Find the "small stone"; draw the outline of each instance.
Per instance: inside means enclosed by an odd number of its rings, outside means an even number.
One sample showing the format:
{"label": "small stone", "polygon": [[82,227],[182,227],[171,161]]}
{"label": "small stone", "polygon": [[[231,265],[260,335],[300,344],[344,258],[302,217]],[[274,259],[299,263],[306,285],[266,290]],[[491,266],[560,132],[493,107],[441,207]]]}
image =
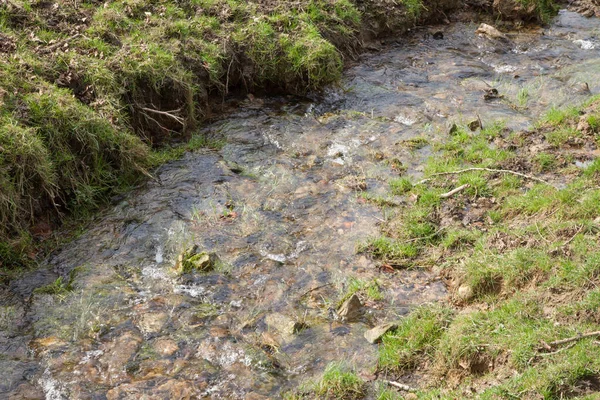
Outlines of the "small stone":
{"label": "small stone", "polygon": [[338,316],[344,321],[351,321],[357,319],[361,315],[362,311],[362,304],[359,298],[356,294],[354,294],[343,303],[337,311]]}
{"label": "small stone", "polygon": [[179,350],[179,348],[176,342],[170,339],[166,338],[159,338],[153,345],[153,349],[159,354],[166,356],[170,356]]}
{"label": "small stone", "polygon": [[452,123],[449,128],[448,130],[448,134],[452,136],[455,135],[458,131],[458,125],[457,127],[456,123]]}
{"label": "small stone", "polygon": [[306,324],[296,321],[289,317],[279,313],[274,313],[266,316],[265,321],[269,328],[273,329],[279,332],[284,335],[292,335],[297,333],[306,328],[308,328]]}
{"label": "small stone", "polygon": [[138,322],[138,327],[142,333],[147,334],[151,334],[158,333],[162,330],[168,319],[168,315],[163,312],[158,313],[150,313],[142,314]]}
{"label": "small stone", "polygon": [[484,99],[485,100],[487,101],[495,99],[499,99],[503,98],[503,96],[499,94],[498,90],[494,88],[490,88],[485,90]]}
{"label": "small stone", "polygon": [[475,131],[482,128],[481,123],[482,122],[478,119],[469,122],[468,126],[470,130],[474,132]]}
{"label": "small stone", "polygon": [[432,35],[433,39],[437,40],[441,40],[444,39],[444,35],[443,32],[439,31],[437,31]]}
{"label": "small stone", "polygon": [[368,342],[373,344],[379,342],[384,335],[389,331],[397,328],[397,324],[391,323],[379,325],[365,332],[364,335],[365,338]]}
{"label": "small stone", "polygon": [[470,300],[473,296],[474,295],[472,287],[466,284],[462,284],[458,289],[457,293],[458,299],[462,301],[466,301]]}
{"label": "small stone", "polygon": [[483,23],[477,28],[476,33],[485,35],[491,38],[495,39],[508,40],[507,36],[500,32],[499,30],[492,26],[484,23]]}

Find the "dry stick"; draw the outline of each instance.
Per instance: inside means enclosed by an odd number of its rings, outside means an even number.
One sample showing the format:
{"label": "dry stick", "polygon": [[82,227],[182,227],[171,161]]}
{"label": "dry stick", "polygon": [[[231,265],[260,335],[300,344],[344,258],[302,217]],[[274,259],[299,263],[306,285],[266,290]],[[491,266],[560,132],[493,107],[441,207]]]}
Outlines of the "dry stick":
{"label": "dry stick", "polygon": [[571,241],[573,241],[578,234],[583,230],[584,226],[583,224],[582,224],[575,234],[569,239],[563,243],[563,247],[564,246],[568,245]]}
{"label": "dry stick", "polygon": [[482,171],[498,173],[502,173],[511,174],[542,183],[552,187],[555,187],[548,182],[534,176],[528,175],[514,171],[502,169],[497,169],[474,167],[461,170],[437,173],[433,174],[428,178],[422,180],[416,183],[415,185],[423,184],[431,181],[433,177],[447,175],[453,175],[460,174],[473,171]]}
{"label": "dry stick", "polygon": [[464,184],[446,193],[440,195],[440,198],[445,199],[450,197],[456,194],[469,187],[471,186],[468,184]]}
{"label": "dry stick", "polygon": [[387,381],[388,384],[404,391],[411,392],[415,392],[418,390],[409,386],[408,385],[393,381]]}
{"label": "dry stick", "polygon": [[307,291],[302,295],[300,296],[300,300],[301,299],[312,292],[313,292],[322,288],[327,287],[333,285],[333,283],[327,283],[313,288]]}
{"label": "dry stick", "polygon": [[41,53],[47,53],[52,51],[56,49],[57,48],[61,47],[73,40],[77,38],[82,35],[79,33],[76,34],[52,45],[47,47],[40,50]]}
{"label": "dry stick", "polygon": [[[157,114],[166,116],[171,118],[182,125],[185,125],[183,117],[179,117],[169,112],[157,110],[145,107],[140,107],[142,110],[155,113]],[[178,112],[181,110],[177,109],[179,110],[173,110],[173,112]]]}
{"label": "dry stick", "polygon": [[573,343],[568,346],[562,348],[553,352],[539,354],[542,356],[547,356],[554,355],[567,350],[575,346],[576,344],[577,343]]}
{"label": "dry stick", "polygon": [[600,336],[600,331],[596,331],[594,332],[590,332],[578,335],[573,337],[555,341],[549,343],[547,344],[551,347],[555,347],[564,344],[572,342],[591,337]]}

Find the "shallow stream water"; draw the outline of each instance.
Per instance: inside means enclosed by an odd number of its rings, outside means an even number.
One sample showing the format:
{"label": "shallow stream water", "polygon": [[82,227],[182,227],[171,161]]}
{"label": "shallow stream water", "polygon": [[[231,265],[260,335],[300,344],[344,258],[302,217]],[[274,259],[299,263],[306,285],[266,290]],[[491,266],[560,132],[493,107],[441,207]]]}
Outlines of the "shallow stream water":
{"label": "shallow stream water", "polygon": [[[29,273],[0,292],[0,398],[92,399],[239,398],[278,398],[282,392],[319,375],[328,362],[342,360],[367,377],[376,363],[377,347],[364,340],[363,333],[378,323],[397,320],[414,306],[446,298],[444,283],[425,269],[384,273],[372,259],[357,252],[357,245],[376,235],[386,212],[364,200],[363,194],[387,196],[387,181],[399,174],[394,167],[403,164],[410,176],[421,176],[424,161],[433,154],[431,142],[448,135],[448,127],[480,118],[484,125],[500,120],[513,129],[527,129],[547,108],[576,102],[592,94],[600,93],[600,22],[563,10],[550,27],[509,33],[509,41],[497,41],[474,34],[478,24],[464,22],[421,29],[376,53],[366,54],[346,71],[342,85],[315,101],[286,98],[248,100],[236,111],[205,128],[207,136],[227,139],[222,150],[193,152],[158,169],[154,180],[129,195],[97,221],[83,235],[50,257],[43,269]],[[378,281],[384,300],[365,300],[363,317],[353,323],[339,320],[333,311],[352,278]],[[193,244],[219,255],[222,262],[216,271],[179,277],[171,270],[179,253]],[[74,292],[56,295],[32,294],[33,289],[67,275],[77,268]],[[283,316],[303,323],[308,327],[293,335],[266,323]],[[485,90],[494,87],[504,98],[484,101]],[[442,39],[433,39],[437,31],[444,33]],[[389,197],[392,202],[401,203],[404,199]]]}

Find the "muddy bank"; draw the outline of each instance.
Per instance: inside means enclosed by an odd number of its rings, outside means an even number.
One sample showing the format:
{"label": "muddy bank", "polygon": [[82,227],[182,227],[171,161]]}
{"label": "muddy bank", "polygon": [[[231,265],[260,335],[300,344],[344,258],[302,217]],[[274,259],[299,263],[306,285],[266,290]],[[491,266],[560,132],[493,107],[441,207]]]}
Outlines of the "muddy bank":
{"label": "muddy bank", "polygon": [[[598,21],[565,11],[547,28],[505,32],[508,42],[474,34],[479,24],[464,22],[421,29],[404,41],[364,57],[344,74],[342,88],[329,91],[319,103],[287,97],[247,100],[235,113],[206,127],[206,136],[228,138],[221,150],[193,152],[158,169],[155,180],[127,196],[78,239],[50,257],[44,269],[32,272],[2,289],[2,370],[7,379],[1,388],[3,396],[62,398],[134,398],[141,395],[163,397],[272,398],[318,376],[331,361],[346,360],[367,382],[375,380],[372,370],[378,358],[378,344],[370,344],[363,335],[377,325],[399,320],[417,305],[445,300],[446,285],[422,264],[407,264],[411,269],[398,271],[357,252],[368,238],[380,235],[380,224],[389,211],[378,206],[394,207],[410,200],[388,192],[388,181],[402,174],[421,176],[425,159],[438,150],[432,145],[436,138],[449,136],[453,124],[464,125],[478,118],[486,125],[502,119],[508,128],[523,130],[552,105],[559,106],[590,96],[581,90],[584,82],[593,94],[600,90],[594,78],[600,66],[595,46]],[[193,245],[220,258],[211,271],[180,274],[174,269],[181,253]],[[484,98],[491,85],[499,94],[493,99]],[[355,294],[361,306],[343,305]],[[365,396],[375,396],[375,382]]]}

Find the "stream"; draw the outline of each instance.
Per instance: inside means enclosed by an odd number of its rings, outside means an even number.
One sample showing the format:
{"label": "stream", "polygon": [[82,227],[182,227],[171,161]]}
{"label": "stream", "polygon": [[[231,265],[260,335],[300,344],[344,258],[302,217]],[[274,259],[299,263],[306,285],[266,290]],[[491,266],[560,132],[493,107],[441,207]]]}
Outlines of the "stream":
{"label": "stream", "polygon": [[[343,360],[361,374],[371,374],[377,359],[377,345],[369,344],[362,334],[377,324],[397,320],[420,304],[446,299],[445,283],[425,269],[381,271],[377,262],[356,250],[359,244],[379,234],[379,225],[388,211],[365,200],[365,195],[386,197],[391,203],[401,204],[405,199],[388,194],[388,181],[397,176],[400,164],[412,178],[422,176],[424,161],[434,153],[431,141],[448,135],[449,126],[481,119],[484,125],[501,120],[511,129],[527,129],[548,107],[574,103],[600,91],[600,21],[563,10],[550,26],[508,33],[509,41],[499,41],[475,34],[478,24],[462,22],[416,29],[410,37],[386,44],[381,51],[364,55],[347,69],[340,87],[331,89],[317,101],[287,97],[247,100],[228,115],[203,129],[208,137],[227,140],[222,149],[189,152],[181,159],[162,166],[151,181],[128,195],[97,219],[82,235],[53,254],[39,270],[30,272],[0,290],[0,398],[91,399],[131,399],[204,398],[269,399],[319,376],[329,362]],[[365,313],[353,323],[336,318],[334,310],[353,279],[378,283],[383,300],[363,299]],[[180,253],[192,245],[217,254],[221,261],[215,271],[179,276],[172,270]],[[54,294],[33,293],[33,289],[67,276],[76,269],[73,292]],[[276,325],[290,319],[301,322],[305,328],[294,333]],[[485,91],[494,87],[503,98],[484,100]]]}

